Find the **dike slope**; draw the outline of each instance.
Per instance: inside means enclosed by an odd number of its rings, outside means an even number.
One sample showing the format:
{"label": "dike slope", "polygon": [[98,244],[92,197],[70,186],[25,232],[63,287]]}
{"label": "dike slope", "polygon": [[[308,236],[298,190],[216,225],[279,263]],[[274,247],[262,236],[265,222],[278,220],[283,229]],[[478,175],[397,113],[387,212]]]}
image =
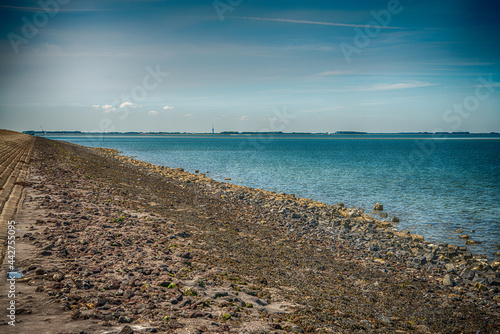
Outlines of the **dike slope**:
{"label": "dike slope", "polygon": [[31,152],[33,147],[34,138],[27,135],[7,130],[0,130],[0,238],[2,245],[0,248],[0,260],[3,260],[6,254],[8,223],[15,215],[21,197],[23,186],[27,185],[26,181]]}

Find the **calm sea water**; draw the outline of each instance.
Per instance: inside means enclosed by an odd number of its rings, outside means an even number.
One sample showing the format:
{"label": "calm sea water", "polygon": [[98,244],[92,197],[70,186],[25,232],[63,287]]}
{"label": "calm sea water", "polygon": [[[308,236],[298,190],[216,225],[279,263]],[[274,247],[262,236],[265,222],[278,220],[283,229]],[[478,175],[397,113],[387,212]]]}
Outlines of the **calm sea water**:
{"label": "calm sea water", "polygon": [[425,236],[428,241],[464,245],[464,241],[454,232],[460,228],[474,240],[481,241],[480,245],[468,247],[475,253],[487,255],[491,258],[500,245],[500,139],[413,139],[408,136],[349,136],[333,139],[327,136],[289,136],[268,137],[244,136],[109,136],[105,138],[82,136],[54,136],[48,138],[67,141],[87,146],[114,148],[129,156],[155,164],[178,167],[191,171],[209,172],[209,176],[222,182],[226,177],[232,178],[230,182],[256,188],[289,193],[332,204],[342,201],[349,207],[358,207],[370,212],[376,202],[384,205],[385,212],[400,217],[399,229],[408,229]]}

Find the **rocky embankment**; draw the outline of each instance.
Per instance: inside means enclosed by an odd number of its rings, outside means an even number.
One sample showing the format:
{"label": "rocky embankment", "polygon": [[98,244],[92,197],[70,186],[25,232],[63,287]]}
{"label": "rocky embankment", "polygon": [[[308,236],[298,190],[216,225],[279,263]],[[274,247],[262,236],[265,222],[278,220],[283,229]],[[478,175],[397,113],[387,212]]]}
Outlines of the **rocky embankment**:
{"label": "rocky embankment", "polygon": [[[172,169],[168,167],[153,165],[130,157],[120,156],[117,151],[106,149],[96,149],[100,154],[140,168],[147,173],[156,173],[188,183],[194,182],[201,185],[208,193],[217,195],[229,202],[243,200],[250,205],[257,205],[262,208],[261,224],[269,221],[278,226],[283,227],[286,234],[291,237],[324,242],[329,239],[335,241],[331,247],[352,250],[352,256],[365,261],[372,261],[380,265],[383,271],[388,272],[392,266],[405,264],[409,269],[422,270],[432,275],[445,286],[454,287],[454,291],[471,295],[478,291],[484,304],[497,308],[500,301],[500,260],[488,261],[486,257],[472,254],[466,247],[447,244],[436,244],[425,241],[423,237],[405,230],[397,231],[393,225],[400,220],[396,217],[392,217],[390,222],[378,220],[360,210],[347,208],[344,204],[330,205],[304,198],[298,198],[291,194],[279,193],[244,187],[228,183],[221,183],[208,178],[203,174],[192,174],[180,168]],[[373,209],[377,211],[383,211],[383,205],[376,203]]]}
{"label": "rocky embankment", "polygon": [[280,194],[214,181],[204,175],[150,164],[119,155],[114,150],[94,149],[37,138],[25,202],[18,220],[21,233],[19,237],[29,251],[17,263],[24,277],[18,280],[18,288],[25,291],[19,298],[18,330],[34,328],[41,333],[122,333],[145,332],[186,333],[224,332],[239,333],[428,333],[470,332],[497,333],[500,319],[498,285],[499,273],[498,262],[486,262],[460,247],[430,244],[419,235],[395,231],[391,223],[378,220],[357,210],[347,208],[341,203],[332,206],[287,194]]}

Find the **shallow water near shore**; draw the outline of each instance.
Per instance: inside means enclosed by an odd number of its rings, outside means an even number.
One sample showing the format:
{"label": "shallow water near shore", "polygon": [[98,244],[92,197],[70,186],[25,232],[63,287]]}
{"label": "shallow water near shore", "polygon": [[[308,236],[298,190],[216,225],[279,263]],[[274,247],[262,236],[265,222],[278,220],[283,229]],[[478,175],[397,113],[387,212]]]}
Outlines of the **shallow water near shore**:
{"label": "shallow water near shore", "polygon": [[[425,236],[428,241],[464,245],[465,241],[457,237],[465,233],[482,244],[468,246],[474,253],[487,255],[492,258],[500,243],[500,139],[414,139],[402,136],[398,137],[336,138],[325,136],[302,137],[296,136],[122,136],[93,137],[82,135],[78,136],[54,136],[49,139],[63,140],[86,146],[118,149],[122,154],[155,164],[183,168],[191,172],[198,170],[216,180],[222,181],[226,178],[231,178],[230,182],[250,187],[289,193],[331,204],[343,202],[349,207],[359,207],[369,213],[376,202],[383,204],[386,213],[399,217],[401,222],[396,226]],[[461,228],[462,233],[456,233]]]}

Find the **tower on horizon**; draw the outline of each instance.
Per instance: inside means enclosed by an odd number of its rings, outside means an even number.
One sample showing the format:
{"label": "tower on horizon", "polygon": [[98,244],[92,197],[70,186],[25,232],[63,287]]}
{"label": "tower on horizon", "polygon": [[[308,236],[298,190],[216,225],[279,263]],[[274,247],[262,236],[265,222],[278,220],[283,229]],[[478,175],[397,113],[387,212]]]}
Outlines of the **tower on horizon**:
{"label": "tower on horizon", "polygon": [[212,134],[214,134],[214,126],[212,124]]}

